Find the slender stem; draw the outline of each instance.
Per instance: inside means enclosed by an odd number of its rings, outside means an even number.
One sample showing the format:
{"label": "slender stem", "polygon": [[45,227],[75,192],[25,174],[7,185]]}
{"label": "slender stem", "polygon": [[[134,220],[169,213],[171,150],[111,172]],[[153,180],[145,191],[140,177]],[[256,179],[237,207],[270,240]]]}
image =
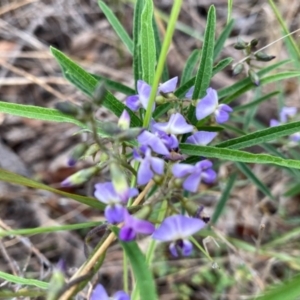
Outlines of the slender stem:
{"label": "slender stem", "polygon": [[152,113],[152,109],[155,99],[157,90],[159,83],[163,70],[167,55],[168,50],[172,40],[173,34],[181,7],[182,3],[182,0],[175,0],[172,9],[168,25],[164,39],[156,70],[154,79],[148,104],[145,116],[143,123],[143,127],[147,128],[149,126],[151,118]]}
{"label": "slender stem", "polygon": [[208,253],[203,248],[197,241],[194,237],[191,237],[189,238],[200,251],[212,262],[214,262],[214,261]]}

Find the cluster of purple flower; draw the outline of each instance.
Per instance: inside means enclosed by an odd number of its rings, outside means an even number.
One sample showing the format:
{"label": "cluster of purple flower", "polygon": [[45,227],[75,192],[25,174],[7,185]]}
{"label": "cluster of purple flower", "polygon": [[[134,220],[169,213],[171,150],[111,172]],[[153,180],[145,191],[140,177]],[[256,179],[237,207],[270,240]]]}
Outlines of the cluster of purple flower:
{"label": "cluster of purple flower", "polygon": [[[166,180],[170,184],[176,182],[176,187],[180,186],[185,190],[192,193],[197,192],[200,182],[213,183],[216,178],[216,174],[212,167],[212,162],[208,160],[202,160],[194,165],[179,163],[185,157],[179,153],[179,141],[183,134],[190,134],[185,143],[200,145],[208,145],[216,136],[217,132],[196,131],[193,125],[188,124],[183,115],[177,112],[172,114],[167,122],[155,122],[153,119],[149,130],[143,130],[137,137],[139,147],[133,150],[133,160],[139,162],[137,173],[137,185],[145,185],[152,179],[158,183],[159,179]],[[139,234],[151,234],[153,239],[170,243],[169,249],[173,256],[190,255],[192,251],[192,244],[187,238],[205,226],[205,222],[198,218],[177,214],[166,217],[156,229],[153,224],[146,220],[139,219],[131,215],[126,208],[129,198],[136,196],[139,191],[135,188],[128,188],[120,192],[113,182],[96,183],[95,197],[100,201],[106,204],[105,215],[108,222],[114,224],[123,222],[123,226],[120,231],[119,238],[124,241],[131,241]],[[229,113],[233,110],[227,105],[218,103],[217,91],[209,87],[206,97],[198,101],[196,108],[196,119],[201,120],[213,114],[217,123],[225,123],[229,118]],[[142,107],[147,108],[151,87],[140,79],[137,85],[138,94],[127,97],[126,104],[131,110],[135,111]],[[158,86],[158,96],[167,96],[175,91],[178,78],[176,77]],[[119,127],[128,127],[130,120],[129,114],[125,110],[119,121]],[[192,87],[186,95],[187,99],[191,99],[194,87]]]}

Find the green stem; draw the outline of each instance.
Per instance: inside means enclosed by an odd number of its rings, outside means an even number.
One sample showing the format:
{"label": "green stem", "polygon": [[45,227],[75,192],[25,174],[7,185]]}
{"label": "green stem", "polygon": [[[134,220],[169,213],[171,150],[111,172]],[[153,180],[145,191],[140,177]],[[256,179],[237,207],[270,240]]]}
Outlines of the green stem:
{"label": "green stem", "polygon": [[214,261],[208,253],[203,248],[197,241],[194,237],[191,237],[189,238],[198,249],[213,263],[214,263]]}
{"label": "green stem", "polygon": [[172,9],[167,29],[164,39],[156,70],[155,75],[153,82],[150,96],[145,116],[143,123],[143,127],[147,128],[150,122],[152,114],[152,109],[156,96],[157,90],[164,67],[169,47],[171,43],[176,24],[177,20],[182,4],[182,0],[175,0]]}
{"label": "green stem", "polygon": [[128,280],[128,262],[126,254],[124,250],[123,251],[123,288],[126,293],[128,293],[129,289]]}

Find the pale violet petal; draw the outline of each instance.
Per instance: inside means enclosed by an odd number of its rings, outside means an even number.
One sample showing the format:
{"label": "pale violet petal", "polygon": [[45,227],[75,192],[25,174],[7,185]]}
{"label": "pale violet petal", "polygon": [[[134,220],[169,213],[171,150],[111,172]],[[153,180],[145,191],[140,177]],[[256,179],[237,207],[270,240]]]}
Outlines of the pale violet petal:
{"label": "pale violet petal", "polygon": [[208,144],[217,136],[217,132],[216,132],[199,131],[187,138],[186,143],[198,145],[202,145],[203,146]]}
{"label": "pale violet petal", "polygon": [[178,77],[177,76],[159,85],[158,92],[162,92],[166,94],[169,93],[173,93],[175,90],[177,85],[178,79]]}
{"label": "pale violet petal", "polygon": [[213,88],[208,88],[207,90],[207,94],[205,97],[198,101],[196,108],[196,116],[197,120],[201,120],[205,118],[211,114],[217,109],[218,103],[218,96],[216,90],[212,89]]}
{"label": "pale violet petal", "polygon": [[127,106],[133,111],[135,111],[139,109],[141,104],[140,99],[139,101],[139,96],[137,95],[131,95],[133,96],[128,96],[125,101],[126,105]]}
{"label": "pale violet petal", "polygon": [[192,165],[186,164],[182,164],[176,163],[178,164],[173,165],[172,170],[173,175],[178,178],[184,177],[185,176],[193,172],[195,167]]}

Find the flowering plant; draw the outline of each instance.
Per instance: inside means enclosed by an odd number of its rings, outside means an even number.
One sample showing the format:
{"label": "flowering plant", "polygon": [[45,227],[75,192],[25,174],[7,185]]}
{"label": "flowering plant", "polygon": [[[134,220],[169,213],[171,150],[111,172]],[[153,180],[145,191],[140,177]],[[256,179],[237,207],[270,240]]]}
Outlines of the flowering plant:
{"label": "flowering plant", "polygon": [[[294,107],[284,107],[280,113],[280,121],[272,120],[270,128],[265,128],[251,132],[240,130],[237,125],[245,109],[268,99],[275,93],[260,97],[249,104],[233,106],[232,102],[249,90],[277,80],[299,76],[299,72],[284,72],[272,77],[265,75],[285,63],[275,63],[259,70],[253,62],[268,62],[275,58],[256,49],[257,39],[247,43],[239,39],[234,48],[245,51],[245,58],[233,65],[233,75],[237,75],[247,68],[247,77],[230,86],[217,90],[211,78],[233,62],[233,58],[218,59],[224,44],[232,29],[234,20],[230,17],[226,26],[218,38],[215,37],[216,23],[216,11],[214,5],[209,8],[201,53],[193,52],[188,60],[179,84],[179,76],[169,78],[166,59],[182,0],[175,0],[167,30],[162,45],[153,18],[153,4],[151,0],[137,1],[135,5],[133,38],[132,40],[108,6],[100,1],[100,7],[133,57],[133,69],[134,85],[130,87],[103,77],[99,79],[86,71],[57,49],[50,49],[67,79],[90,98],[81,107],[67,101],[58,103],[52,115],[61,120],[78,125],[90,138],[75,148],[69,159],[69,165],[74,166],[80,160],[91,156],[94,160],[93,165],[70,176],[61,182],[61,186],[66,187],[82,184],[102,173],[109,173],[108,179],[100,180],[94,185],[93,199],[72,195],[74,199],[101,211],[106,219],[99,226],[105,233],[98,245],[88,257],[86,262],[71,279],[67,288],[58,290],[53,299],[68,300],[89,281],[93,282],[90,299],[110,299],[102,282],[91,280],[100,268],[106,252],[116,239],[124,251],[123,279],[124,291],[116,292],[112,299],[154,300],[158,298],[151,266],[156,248],[167,247],[169,255],[174,259],[203,254],[216,267],[214,260],[201,244],[201,238],[210,235],[216,237],[218,232],[214,229],[237,177],[234,171],[226,181],[219,171],[219,160],[234,161],[251,180],[257,183],[257,178],[244,163],[260,163],[300,169],[299,161],[265,153],[257,154],[242,150],[287,135],[295,142],[299,141],[300,122],[287,123],[288,119],[297,115]],[[223,194],[211,218],[204,216],[201,198],[203,190],[221,190]],[[105,107],[118,117],[118,122],[104,122],[97,119],[94,112],[101,106]],[[143,252],[137,243],[140,238],[147,240],[147,249]],[[262,184],[258,184],[258,188],[269,197],[269,190]],[[117,99],[111,91],[115,90],[124,94],[123,99]],[[235,137],[226,139],[224,132],[235,133]],[[129,285],[129,266],[132,271],[132,286]]]}

